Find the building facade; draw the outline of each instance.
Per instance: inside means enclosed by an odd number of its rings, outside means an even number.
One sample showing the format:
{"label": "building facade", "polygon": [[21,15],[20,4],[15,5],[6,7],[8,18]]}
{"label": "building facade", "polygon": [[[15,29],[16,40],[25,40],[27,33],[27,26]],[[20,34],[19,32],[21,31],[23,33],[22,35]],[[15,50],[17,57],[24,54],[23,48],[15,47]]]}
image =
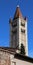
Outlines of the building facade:
{"label": "building facade", "polygon": [[0,65],[33,65],[33,58],[31,58],[27,56],[25,56],[15,52],[17,50],[15,49],[14,49],[6,47],[0,47]]}

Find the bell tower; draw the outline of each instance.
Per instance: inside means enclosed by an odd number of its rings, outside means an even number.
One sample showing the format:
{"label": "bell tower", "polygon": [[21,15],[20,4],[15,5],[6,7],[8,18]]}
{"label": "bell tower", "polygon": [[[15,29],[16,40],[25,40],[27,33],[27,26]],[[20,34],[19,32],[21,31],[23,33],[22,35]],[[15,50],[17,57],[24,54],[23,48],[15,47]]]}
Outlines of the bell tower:
{"label": "bell tower", "polygon": [[26,55],[28,55],[28,47],[27,34],[27,18],[25,17],[26,18],[23,17],[19,7],[19,5],[16,9],[16,11],[13,19],[14,20],[10,19],[10,47],[13,48],[19,48],[20,49],[22,43],[24,45],[25,49]]}

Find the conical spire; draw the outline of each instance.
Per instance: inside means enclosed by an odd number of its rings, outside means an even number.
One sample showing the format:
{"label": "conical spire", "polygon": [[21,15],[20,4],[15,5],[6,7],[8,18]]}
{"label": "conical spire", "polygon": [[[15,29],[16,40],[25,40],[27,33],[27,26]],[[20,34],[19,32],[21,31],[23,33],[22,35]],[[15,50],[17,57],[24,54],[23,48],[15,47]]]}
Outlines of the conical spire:
{"label": "conical spire", "polygon": [[22,18],[22,16],[19,6],[19,4],[16,9],[16,11],[13,19],[20,18],[18,17]]}

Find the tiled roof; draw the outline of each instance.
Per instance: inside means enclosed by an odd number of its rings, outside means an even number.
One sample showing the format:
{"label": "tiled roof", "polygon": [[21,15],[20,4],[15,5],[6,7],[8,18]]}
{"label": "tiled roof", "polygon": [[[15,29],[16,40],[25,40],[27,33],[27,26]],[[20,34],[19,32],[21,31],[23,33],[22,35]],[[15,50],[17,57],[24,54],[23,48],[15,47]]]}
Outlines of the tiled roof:
{"label": "tiled roof", "polygon": [[8,47],[0,47],[0,51],[11,53],[13,53],[14,54],[16,50],[16,49]]}

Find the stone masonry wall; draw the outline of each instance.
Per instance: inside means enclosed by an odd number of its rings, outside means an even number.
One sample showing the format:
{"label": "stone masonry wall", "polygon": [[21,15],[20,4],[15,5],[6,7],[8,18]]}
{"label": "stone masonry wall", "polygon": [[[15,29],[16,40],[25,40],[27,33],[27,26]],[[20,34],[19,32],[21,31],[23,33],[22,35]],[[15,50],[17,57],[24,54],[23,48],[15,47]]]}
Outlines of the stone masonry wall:
{"label": "stone masonry wall", "polygon": [[0,65],[10,65],[10,57],[9,53],[1,51],[0,52]]}

